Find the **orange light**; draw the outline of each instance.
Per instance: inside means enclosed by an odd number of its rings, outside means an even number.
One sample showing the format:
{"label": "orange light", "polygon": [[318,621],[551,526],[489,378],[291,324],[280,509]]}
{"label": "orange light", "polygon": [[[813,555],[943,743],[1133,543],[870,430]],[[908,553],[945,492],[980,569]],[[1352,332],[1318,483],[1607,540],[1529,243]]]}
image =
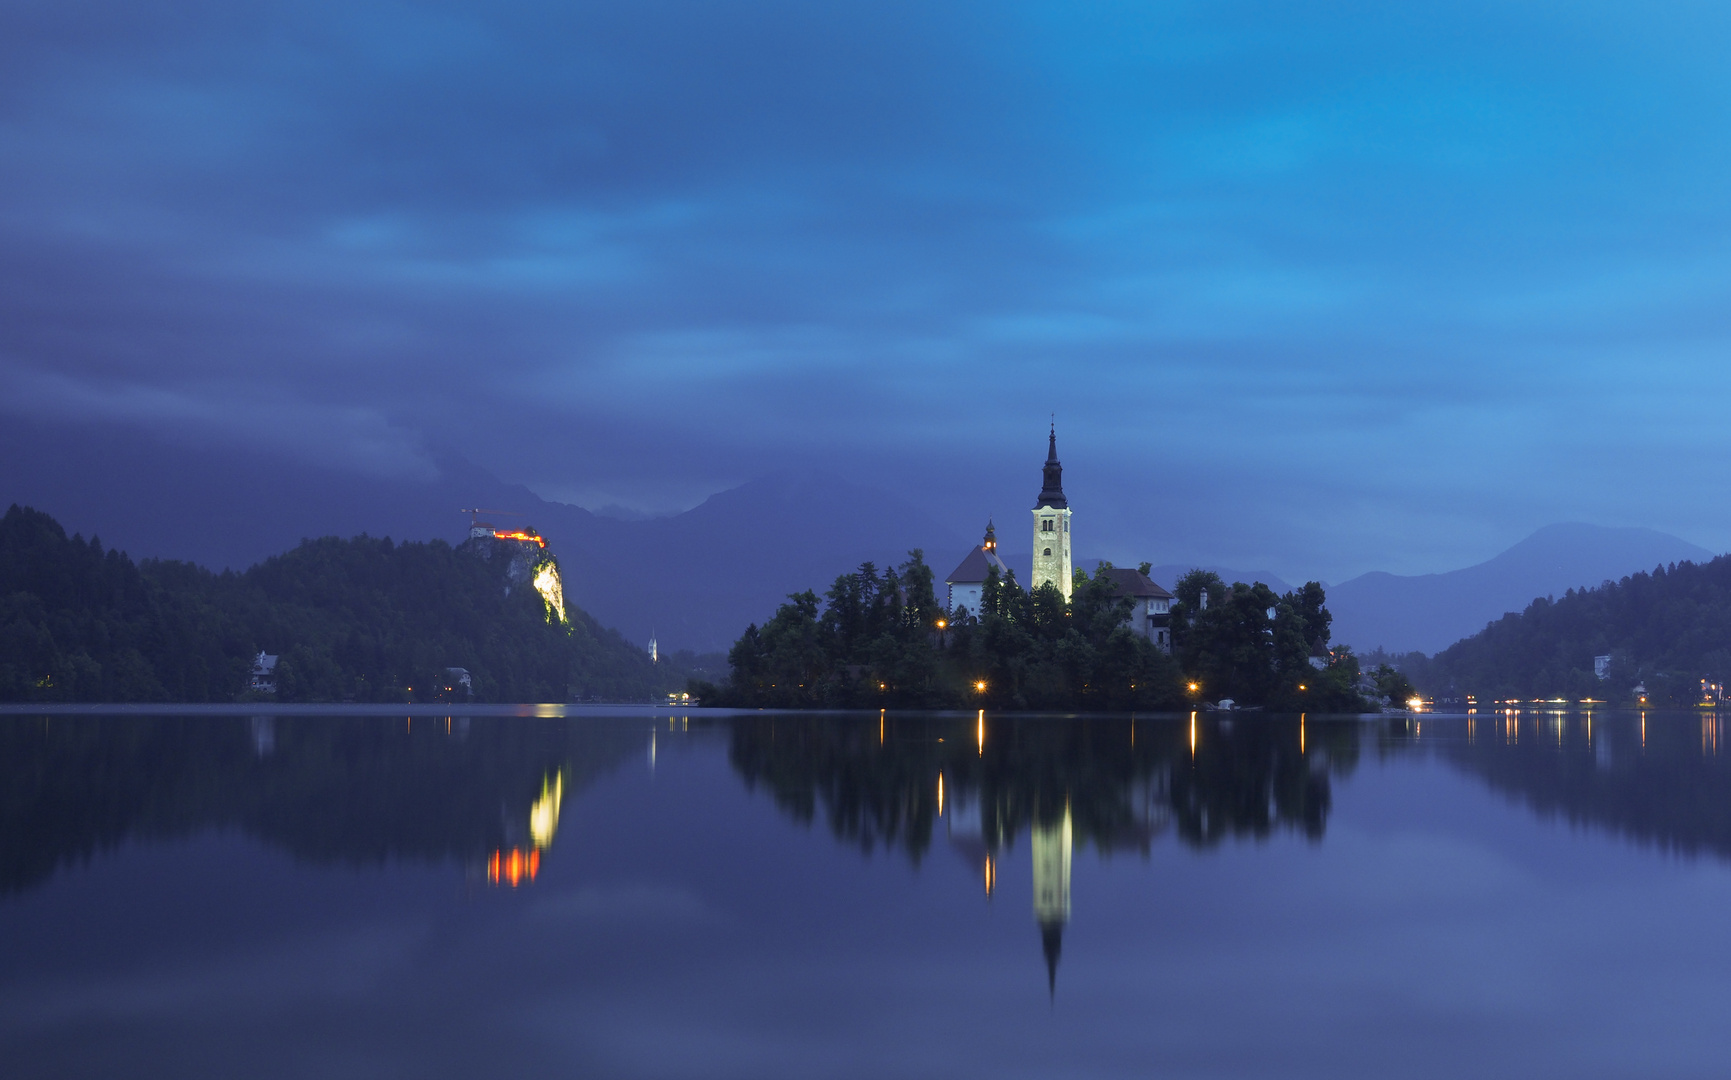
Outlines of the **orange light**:
{"label": "orange light", "polygon": [[493,534],[495,539],[526,542],[536,542],[543,550],[546,546],[546,541],[537,534],[522,530],[507,531],[503,530],[495,530]]}
{"label": "orange light", "polygon": [[539,850],[524,851],[512,848],[508,853],[496,849],[487,863],[487,875],[489,883],[494,885],[507,884],[514,889],[525,880],[534,881],[538,875],[540,856]]}
{"label": "orange light", "polygon": [[982,681],[976,681],[975,686],[976,691],[980,693],[984,693],[987,687],[986,681],[980,680]]}

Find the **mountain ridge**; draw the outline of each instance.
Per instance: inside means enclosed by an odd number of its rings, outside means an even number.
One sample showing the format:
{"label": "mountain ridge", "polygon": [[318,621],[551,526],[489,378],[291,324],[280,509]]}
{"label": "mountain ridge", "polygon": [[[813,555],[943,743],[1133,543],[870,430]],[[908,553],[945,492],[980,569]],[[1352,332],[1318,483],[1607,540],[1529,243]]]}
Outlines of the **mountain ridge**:
{"label": "mountain ridge", "polygon": [[1329,607],[1334,616],[1334,637],[1364,652],[1379,647],[1395,653],[1414,651],[1435,653],[1475,633],[1507,613],[1523,611],[1534,598],[1561,595],[1569,590],[1595,586],[1664,564],[1709,561],[1714,553],[1679,538],[1650,528],[1601,526],[1580,522],[1548,524],[1483,563],[1441,573],[1406,576],[1377,571],[1358,576],[1329,589]]}

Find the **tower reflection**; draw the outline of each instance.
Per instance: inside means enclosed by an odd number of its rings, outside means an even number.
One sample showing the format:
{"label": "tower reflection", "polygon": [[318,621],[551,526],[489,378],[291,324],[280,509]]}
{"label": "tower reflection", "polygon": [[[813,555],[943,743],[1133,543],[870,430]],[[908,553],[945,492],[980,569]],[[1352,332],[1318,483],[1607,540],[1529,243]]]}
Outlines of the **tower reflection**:
{"label": "tower reflection", "polygon": [[1183,844],[1206,849],[1235,836],[1262,837],[1283,829],[1320,839],[1330,801],[1329,776],[1353,769],[1358,759],[1358,724],[1266,716],[1238,726],[1208,718],[985,718],[788,716],[731,718],[729,760],[750,786],[767,788],[782,811],[805,822],[822,813],[837,839],[868,851],[891,846],[918,863],[938,839],[974,868],[989,903],[998,887],[1003,855],[1025,834],[1030,848],[1033,910],[1047,964],[1049,991],[1054,992],[1063,934],[1071,916],[1071,865],[1076,847],[1148,855],[1156,838],[1169,831]]}

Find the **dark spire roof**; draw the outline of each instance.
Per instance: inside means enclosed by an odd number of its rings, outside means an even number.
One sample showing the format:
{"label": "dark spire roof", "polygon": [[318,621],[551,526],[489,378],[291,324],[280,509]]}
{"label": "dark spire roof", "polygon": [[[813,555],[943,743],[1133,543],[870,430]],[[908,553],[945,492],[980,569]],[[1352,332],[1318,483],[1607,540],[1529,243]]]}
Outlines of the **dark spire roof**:
{"label": "dark spire roof", "polygon": [[989,519],[982,546],[987,552],[995,551],[997,544],[995,536],[995,528],[990,518]]}
{"label": "dark spire roof", "polygon": [[1036,504],[1036,509],[1044,507],[1067,508],[1067,502],[1061,486],[1062,467],[1057,456],[1055,438],[1055,422],[1049,436],[1049,454],[1043,469],[1043,486]]}
{"label": "dark spire roof", "polygon": [[1060,954],[1063,922],[1055,921],[1041,921],[1040,926],[1043,950],[1047,964],[1049,980],[1049,994],[1055,998],[1055,976]]}

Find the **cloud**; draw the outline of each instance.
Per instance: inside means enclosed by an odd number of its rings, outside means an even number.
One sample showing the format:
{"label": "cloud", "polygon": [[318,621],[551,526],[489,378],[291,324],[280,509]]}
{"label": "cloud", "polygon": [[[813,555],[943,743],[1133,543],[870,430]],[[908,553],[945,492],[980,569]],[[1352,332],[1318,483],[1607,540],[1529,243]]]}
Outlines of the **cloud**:
{"label": "cloud", "polygon": [[[98,0],[0,11],[0,347],[12,408],[104,417],[384,472],[416,472],[428,446],[459,446],[505,476],[547,490],[638,491],[641,506],[663,506],[795,461],[910,480],[914,499],[943,510],[952,494],[916,478],[941,471],[1007,487],[1048,412],[1107,494],[1161,483],[1183,506],[1113,507],[1102,543],[1334,577],[1405,558],[1415,526],[1512,539],[1555,514],[1724,535],[1731,522],[1686,496],[1707,474],[1650,448],[1679,438],[1662,419],[1726,388],[1725,250],[1731,199],[1723,190],[1726,18],[1694,6],[1499,4],[1418,10],[1344,4],[1093,5],[732,2],[226,5]],[[1664,505],[1615,495],[1657,469],[1681,469]],[[1685,458],[1708,462],[1731,447],[1714,425],[1689,426]]]}

